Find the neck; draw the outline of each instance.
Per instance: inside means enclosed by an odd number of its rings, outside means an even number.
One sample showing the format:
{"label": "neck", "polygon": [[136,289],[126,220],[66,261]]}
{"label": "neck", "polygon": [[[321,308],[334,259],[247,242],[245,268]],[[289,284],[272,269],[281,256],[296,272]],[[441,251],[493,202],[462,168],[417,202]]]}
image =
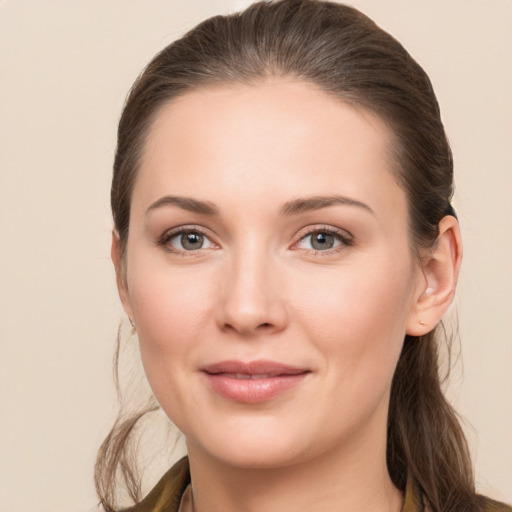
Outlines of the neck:
{"label": "neck", "polygon": [[371,510],[377,512],[400,512],[404,496],[391,482],[386,464],[384,432],[384,443],[381,438],[370,444],[364,438],[360,442],[361,447],[334,447],[321,456],[280,467],[260,468],[245,468],[235,467],[213,458],[189,444],[189,452],[194,512],[294,512],[298,510],[349,512],[361,512]]}

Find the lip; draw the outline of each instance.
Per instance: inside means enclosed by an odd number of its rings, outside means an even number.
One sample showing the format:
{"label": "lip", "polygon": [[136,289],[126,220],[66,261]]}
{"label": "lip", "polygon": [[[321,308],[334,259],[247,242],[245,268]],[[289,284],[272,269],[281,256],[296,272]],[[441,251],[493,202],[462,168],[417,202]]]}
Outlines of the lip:
{"label": "lip", "polygon": [[311,371],[306,368],[297,367],[271,361],[263,360],[254,361],[246,363],[241,361],[231,360],[216,363],[202,367],[201,370],[207,378],[209,384],[213,391],[225,398],[242,403],[253,404],[265,401],[283,393],[299,384]]}

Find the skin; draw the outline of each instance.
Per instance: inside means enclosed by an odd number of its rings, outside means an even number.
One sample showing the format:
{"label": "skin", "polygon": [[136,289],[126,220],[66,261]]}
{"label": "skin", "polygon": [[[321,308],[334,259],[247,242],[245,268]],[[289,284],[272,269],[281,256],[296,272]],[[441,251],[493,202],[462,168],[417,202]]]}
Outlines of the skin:
{"label": "skin", "polygon": [[[112,252],[122,304],[136,326],[145,370],[154,394],[169,417],[186,436],[191,466],[194,505],[197,511],[400,510],[403,497],[390,481],[385,462],[387,412],[391,382],[405,334],[422,335],[433,328],[451,303],[462,251],[457,222],[450,216],[442,220],[437,248],[423,253],[421,267],[408,236],[407,198],[395,179],[389,148],[393,140],[385,125],[371,113],[351,107],[306,84],[285,79],[273,79],[251,86],[208,88],[190,92],[163,107],[149,132],[133,194],[126,261],[121,262],[118,239],[114,232]],[[265,359],[307,369],[309,373],[296,386],[262,403],[248,404],[228,399],[214,392],[201,369],[206,364],[235,359],[244,362]],[[283,214],[283,207],[300,198],[335,196],[352,200]],[[175,230],[183,226],[203,233],[203,246],[187,251]],[[213,205],[217,213],[190,211],[182,201],[178,205],[161,200],[166,196],[190,198]],[[311,233],[333,231],[332,248],[315,245]]]}

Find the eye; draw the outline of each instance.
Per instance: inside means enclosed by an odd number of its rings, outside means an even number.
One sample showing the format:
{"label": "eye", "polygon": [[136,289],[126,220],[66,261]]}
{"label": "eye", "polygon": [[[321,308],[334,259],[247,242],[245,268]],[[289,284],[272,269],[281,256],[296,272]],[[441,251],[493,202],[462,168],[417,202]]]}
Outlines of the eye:
{"label": "eye", "polygon": [[302,237],[295,247],[302,249],[319,252],[324,252],[343,248],[343,247],[352,245],[352,240],[349,236],[333,230],[322,228],[310,232],[306,235]]}
{"label": "eye", "polygon": [[214,245],[206,235],[197,229],[182,229],[178,231],[168,232],[163,235],[160,241],[160,245],[164,246],[174,252],[190,252],[214,247]]}

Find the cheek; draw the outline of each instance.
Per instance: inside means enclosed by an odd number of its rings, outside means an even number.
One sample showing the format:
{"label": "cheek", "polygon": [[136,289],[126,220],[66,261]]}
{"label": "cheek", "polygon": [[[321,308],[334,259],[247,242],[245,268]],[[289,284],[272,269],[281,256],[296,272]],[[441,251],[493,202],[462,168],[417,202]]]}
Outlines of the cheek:
{"label": "cheek", "polygon": [[297,317],[301,319],[310,339],[324,355],[326,365],[332,369],[332,373],[343,377],[351,388],[357,389],[363,381],[373,380],[390,381],[404,341],[406,320],[408,314],[411,294],[412,271],[406,272],[411,266],[409,261],[400,262],[380,260],[371,265],[366,264],[356,267],[331,269],[320,279],[306,278],[308,282],[297,283],[297,288],[302,288],[302,292],[296,289],[293,295],[300,298],[296,304],[298,312]]}
{"label": "cheek", "polygon": [[188,267],[172,268],[167,265],[159,265],[154,262],[146,265],[134,261],[133,270],[128,282],[130,298],[138,335],[142,359],[149,381],[154,388],[164,384],[163,379],[172,379],[175,371],[182,372],[186,369],[186,360],[198,345],[212,316],[211,299],[215,294],[216,286],[210,275],[202,276],[200,271],[191,271]]}

